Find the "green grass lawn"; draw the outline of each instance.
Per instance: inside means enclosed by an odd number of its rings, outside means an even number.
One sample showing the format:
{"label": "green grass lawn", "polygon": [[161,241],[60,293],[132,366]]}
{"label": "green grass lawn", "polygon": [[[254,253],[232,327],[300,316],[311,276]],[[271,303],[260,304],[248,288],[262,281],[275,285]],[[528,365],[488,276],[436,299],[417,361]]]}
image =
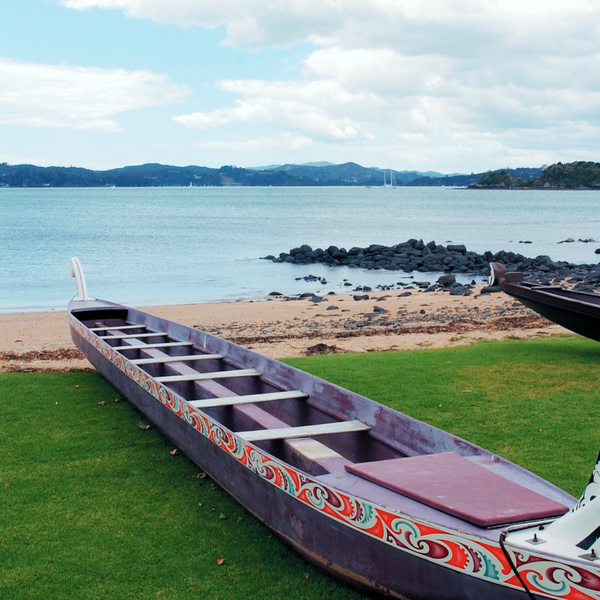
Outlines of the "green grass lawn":
{"label": "green grass lawn", "polygon": [[[175,447],[156,430],[137,427],[144,420],[95,372],[78,372],[62,374],[0,374],[0,599],[112,598],[218,599],[357,599],[363,596],[339,584],[306,563],[218,487],[184,456],[169,454]],[[468,439],[523,465],[577,496],[582,490],[592,468],[600,438],[598,423],[600,344],[569,336],[558,339],[488,343],[443,350],[315,357],[285,361]]]}

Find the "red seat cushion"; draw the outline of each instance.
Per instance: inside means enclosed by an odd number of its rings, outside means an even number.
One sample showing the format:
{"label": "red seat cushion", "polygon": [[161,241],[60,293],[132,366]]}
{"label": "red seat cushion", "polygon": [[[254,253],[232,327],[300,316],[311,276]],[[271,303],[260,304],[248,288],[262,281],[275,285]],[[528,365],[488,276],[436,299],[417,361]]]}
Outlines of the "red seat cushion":
{"label": "red seat cushion", "polygon": [[481,527],[486,528],[518,522],[541,519],[558,516],[567,512],[568,507],[511,481],[453,452],[348,465],[346,469],[352,473],[412,499]]}

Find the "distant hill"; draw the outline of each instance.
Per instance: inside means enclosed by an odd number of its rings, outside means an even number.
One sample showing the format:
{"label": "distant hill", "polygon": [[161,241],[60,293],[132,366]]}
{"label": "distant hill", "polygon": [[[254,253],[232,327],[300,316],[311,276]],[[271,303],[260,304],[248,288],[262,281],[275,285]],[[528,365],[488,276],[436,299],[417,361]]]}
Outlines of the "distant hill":
{"label": "distant hill", "polygon": [[[393,172],[395,185],[404,185],[428,174],[416,171],[400,171],[370,167],[364,167],[352,162],[337,165],[327,164],[321,166],[314,166],[309,163],[302,165],[288,164],[277,167],[274,171],[284,170],[291,175],[295,175],[307,177],[323,185],[364,185],[379,186],[383,185],[385,176],[385,180],[389,185],[391,178],[390,173]],[[440,177],[441,173],[427,172]]]}
{"label": "distant hill", "polygon": [[97,171],[72,167],[39,167],[31,165],[18,165],[12,166],[5,163],[0,165],[0,186],[11,187],[149,187],[174,186],[300,186],[315,185],[314,181],[301,176],[291,176],[284,171],[279,172],[265,171],[252,171],[232,166],[224,166],[217,169],[195,166],[180,167],[157,164],[147,164],[103,171]]}
{"label": "distant hill", "polygon": [[529,173],[533,170],[520,169],[515,171],[505,170],[494,171],[483,174],[478,181],[468,186],[475,189],[600,189],[600,163],[579,161],[565,164],[559,162],[545,168],[538,173]]}
{"label": "distant hill", "polygon": [[[482,177],[487,174],[481,173],[473,174],[468,175],[457,174],[451,175],[447,175],[440,177],[425,177],[413,180],[409,185],[414,186],[441,186],[464,187],[468,187],[479,183]],[[542,173],[542,168],[518,168],[516,169],[506,169],[502,171],[517,179],[538,177]]]}
{"label": "distant hill", "polygon": [[[254,171],[274,170],[284,166],[280,164],[274,165],[251,167],[246,167],[246,169]],[[317,167],[332,166],[335,164],[325,161],[319,162],[312,162],[304,163],[299,166],[310,166]]]}
{"label": "distant hill", "polygon": [[[32,165],[9,165],[5,163],[0,165],[0,187],[111,187],[208,186],[378,186],[383,184],[384,173],[389,184],[391,171],[363,167],[353,162],[337,165],[326,163],[309,163],[301,165],[288,164],[269,168],[244,169],[233,166],[223,166],[218,169],[196,166],[181,167],[152,163],[102,171],[71,167],[40,167]],[[424,174],[414,171],[393,171],[396,185],[405,185]]]}
{"label": "distant hill", "polygon": [[[437,172],[401,171],[362,166],[352,162],[337,165],[325,163],[288,164],[264,168],[245,169],[234,166],[223,166],[217,169],[192,165],[181,167],[152,163],[102,171],[92,170],[75,167],[40,167],[32,165],[16,165],[0,164],[0,187],[114,187],[209,186],[366,186],[378,187],[390,181],[392,172],[396,186],[499,186],[501,181],[481,183],[483,176],[500,178],[499,173],[507,173],[512,179],[506,180],[504,186],[518,185],[535,178],[546,177],[541,184],[547,187],[555,186],[554,179],[573,181],[573,185],[594,185],[594,168],[580,168],[574,176],[571,166],[559,164],[562,170],[549,167],[543,174],[541,169],[517,169],[467,175],[461,174],[443,175]],[[579,171],[584,171],[588,175],[584,176]],[[597,165],[593,163],[580,163],[588,165]]]}

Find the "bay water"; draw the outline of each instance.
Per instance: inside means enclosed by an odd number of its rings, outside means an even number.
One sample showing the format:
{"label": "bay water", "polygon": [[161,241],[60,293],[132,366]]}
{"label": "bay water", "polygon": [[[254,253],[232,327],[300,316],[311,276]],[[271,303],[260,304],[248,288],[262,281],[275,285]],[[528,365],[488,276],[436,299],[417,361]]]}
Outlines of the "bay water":
{"label": "bay water", "polygon": [[[272,290],[287,294],[306,292],[348,291],[344,278],[354,285],[389,285],[399,281],[410,282],[410,274],[312,265],[275,264],[260,258],[307,243],[314,248],[365,246],[372,244],[393,245],[411,238],[464,245],[475,252],[510,250],[529,256],[548,255],[554,260],[596,264],[600,256],[593,253],[600,243],[582,243],[578,239],[600,239],[600,191],[486,191],[444,188],[420,188],[402,187],[396,189],[343,187],[301,188],[192,188],[60,188],[26,189],[0,188],[0,312],[65,309],[76,288],[69,274],[69,258],[76,255],[82,263],[90,295],[136,306],[263,298]],[[310,274],[327,279],[327,284],[296,279]],[[417,280],[436,280],[431,273],[412,273]],[[557,243],[566,238],[575,238],[575,243]]]}

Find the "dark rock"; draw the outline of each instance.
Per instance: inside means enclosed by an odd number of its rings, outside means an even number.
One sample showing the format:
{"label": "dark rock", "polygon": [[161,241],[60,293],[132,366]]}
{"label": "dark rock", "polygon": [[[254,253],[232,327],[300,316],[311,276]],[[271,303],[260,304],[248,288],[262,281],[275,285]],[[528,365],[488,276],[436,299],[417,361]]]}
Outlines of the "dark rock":
{"label": "dark rock", "polygon": [[594,291],[594,287],[590,284],[586,283],[577,283],[573,288],[574,290],[579,291],[588,292],[592,292]]}
{"label": "dark rock", "polygon": [[455,276],[452,274],[447,274],[449,275],[444,275],[438,278],[437,282],[438,284],[443,286],[447,286],[455,282]]}
{"label": "dark rock", "polygon": [[499,293],[501,291],[500,287],[496,286],[487,286],[483,288],[482,287],[481,294]]}
{"label": "dark rock", "polygon": [[[291,249],[289,253],[282,252],[277,258],[272,255],[263,257],[277,263],[311,264],[316,263],[325,264],[332,267],[344,265],[350,268],[360,268],[368,270],[376,270],[418,272],[470,273],[474,275],[489,275],[489,262],[499,262],[505,265],[509,272],[519,271],[528,274],[530,282],[539,283],[549,281],[558,284],[579,269],[585,273],[596,265],[577,265],[566,262],[554,262],[546,255],[529,258],[514,252],[499,251],[493,254],[489,251],[479,254],[467,250],[464,245],[447,242],[447,248],[432,241],[424,245],[423,240],[412,239],[390,247],[378,244],[373,244],[365,248],[353,247],[348,251],[331,245],[325,252],[320,248],[313,250],[307,243]],[[586,278],[585,284],[600,285],[600,271],[596,280]],[[319,281],[324,284],[326,280],[322,278],[311,278],[306,281]],[[450,285],[440,279],[437,284],[446,288]],[[366,286],[356,291],[370,291],[370,287]],[[580,241],[593,242],[592,238]],[[594,252],[600,255],[600,247]],[[344,282],[345,286],[351,287],[350,283]]]}
{"label": "dark rock", "polygon": [[335,346],[330,346],[320,343],[310,347],[306,351],[306,355],[310,356],[311,355],[336,354],[341,350]]}
{"label": "dark rock", "polygon": [[273,291],[269,293],[268,296],[282,296],[283,294],[279,292],[275,291]]}
{"label": "dark rock", "polygon": [[331,305],[327,307],[327,310],[339,310],[339,307],[338,307],[334,305]]}
{"label": "dark rock", "polygon": [[369,300],[369,296],[365,294],[366,295],[354,295],[353,298],[356,301]]}
{"label": "dark rock", "polygon": [[400,294],[399,293],[398,297],[407,297],[412,295],[412,292],[407,291]]}
{"label": "dark rock", "polygon": [[388,313],[389,311],[381,307],[377,306],[375,306],[373,310],[375,313],[382,314]]}
{"label": "dark rock", "polygon": [[458,295],[467,296],[472,294],[471,290],[465,286],[461,285],[453,287],[450,290],[450,295]]}

